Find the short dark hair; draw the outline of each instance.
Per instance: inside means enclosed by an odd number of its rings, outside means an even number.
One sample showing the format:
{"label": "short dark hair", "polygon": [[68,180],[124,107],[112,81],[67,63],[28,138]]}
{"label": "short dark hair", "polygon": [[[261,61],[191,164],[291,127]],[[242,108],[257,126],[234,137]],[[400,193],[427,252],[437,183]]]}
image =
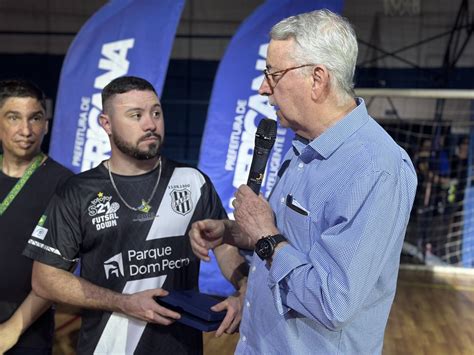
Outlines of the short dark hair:
{"label": "short dark hair", "polygon": [[46,97],[43,91],[34,83],[28,80],[20,79],[6,79],[4,80],[0,80],[0,107],[2,107],[7,99],[12,98],[18,97],[23,98],[28,98],[30,97],[35,99],[41,104],[42,108],[46,111]]}
{"label": "short dark hair", "polygon": [[102,92],[102,105],[104,113],[107,101],[111,99],[113,96],[135,90],[142,91],[151,91],[158,96],[152,84],[145,79],[133,76],[124,76],[115,79],[105,86]]}

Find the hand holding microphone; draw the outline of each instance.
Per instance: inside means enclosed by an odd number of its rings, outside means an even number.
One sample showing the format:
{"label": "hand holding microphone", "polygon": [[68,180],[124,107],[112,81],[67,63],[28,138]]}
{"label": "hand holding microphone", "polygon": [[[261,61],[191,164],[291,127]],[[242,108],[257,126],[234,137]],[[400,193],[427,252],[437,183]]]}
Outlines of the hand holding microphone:
{"label": "hand holding microphone", "polygon": [[[266,118],[260,121],[256,132],[254,153],[251,165],[247,184],[257,196],[259,194],[269,154],[274,144],[276,136],[276,121]],[[204,220],[193,223],[189,235],[192,248],[195,255],[203,261],[210,261],[209,251],[224,242],[225,225],[223,221],[209,220]],[[238,197],[238,192],[237,190],[236,197],[233,203],[234,207]],[[251,194],[253,192],[247,191]]]}
{"label": "hand holding microphone", "polygon": [[234,214],[237,224],[230,220],[204,220],[193,223],[189,235],[192,248],[195,255],[203,261],[209,261],[209,250],[226,243],[246,249],[253,249],[256,240],[263,235],[275,234],[277,230],[274,224],[273,212],[268,202],[259,194],[269,154],[274,144],[276,137],[276,121],[269,119],[262,119],[258,126],[256,134],[254,154],[250,170],[247,186],[242,185],[235,194],[233,205],[236,209]]}
{"label": "hand holding microphone", "polygon": [[260,191],[269,154],[274,144],[276,137],[277,124],[275,120],[265,118],[260,121],[256,132],[254,152],[249,174],[247,185],[258,195]]}
{"label": "hand holding microphone", "polygon": [[263,236],[272,234],[278,231],[274,223],[274,217],[273,212],[268,202],[264,197],[259,195],[269,154],[275,141],[276,135],[276,121],[269,119],[262,119],[257,128],[254,153],[249,174],[247,185],[240,186],[235,195],[235,200],[233,201],[234,211],[234,216],[241,232],[251,241],[246,243],[252,248],[256,241]]}

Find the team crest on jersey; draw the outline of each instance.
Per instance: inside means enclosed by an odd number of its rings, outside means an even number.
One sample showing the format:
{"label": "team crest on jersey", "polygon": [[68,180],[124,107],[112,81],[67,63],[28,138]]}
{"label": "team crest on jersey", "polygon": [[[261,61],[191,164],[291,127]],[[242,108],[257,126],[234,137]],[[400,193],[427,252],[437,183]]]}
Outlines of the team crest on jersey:
{"label": "team crest on jersey", "polygon": [[193,204],[192,206],[191,191],[185,188],[183,189],[174,189],[170,192],[171,198],[171,206],[174,211],[179,214],[184,215],[188,214],[192,210]]}
{"label": "team crest on jersey", "polygon": [[120,204],[116,202],[112,202],[112,196],[106,196],[103,192],[99,192],[96,198],[91,201],[88,208],[88,212],[89,216],[93,217],[91,221],[98,231],[100,230],[112,227],[117,226],[117,219],[119,218],[116,213],[119,208],[120,208]]}

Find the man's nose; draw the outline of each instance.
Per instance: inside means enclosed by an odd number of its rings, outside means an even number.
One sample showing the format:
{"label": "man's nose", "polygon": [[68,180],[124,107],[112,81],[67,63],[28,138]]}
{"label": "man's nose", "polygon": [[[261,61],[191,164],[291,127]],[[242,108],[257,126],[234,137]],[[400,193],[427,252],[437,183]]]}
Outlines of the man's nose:
{"label": "man's nose", "polygon": [[21,122],[20,131],[23,136],[28,137],[32,135],[32,131],[31,122],[30,122],[27,120],[22,120]]}
{"label": "man's nose", "polygon": [[157,127],[157,124],[155,118],[154,118],[149,114],[145,114],[141,121],[142,123],[142,129],[145,131],[155,131]]}
{"label": "man's nose", "polygon": [[260,87],[258,91],[260,95],[265,96],[269,96],[273,94],[273,91],[266,78],[264,78]]}

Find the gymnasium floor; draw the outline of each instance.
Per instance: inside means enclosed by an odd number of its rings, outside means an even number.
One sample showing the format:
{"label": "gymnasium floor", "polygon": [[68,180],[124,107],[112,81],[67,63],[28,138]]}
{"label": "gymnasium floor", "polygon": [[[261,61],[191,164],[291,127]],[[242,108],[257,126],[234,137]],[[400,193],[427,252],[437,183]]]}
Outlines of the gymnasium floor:
{"label": "gymnasium floor", "polygon": [[[474,354],[474,273],[467,271],[453,269],[449,271],[443,270],[434,272],[406,267],[400,270],[397,292],[390,316],[386,332],[383,353],[385,355],[406,354],[427,355],[443,355]],[[56,323],[57,328],[54,355],[65,355],[74,354],[74,343],[77,337],[77,330],[80,324],[80,320],[73,309],[65,307],[58,307]],[[219,338],[215,338],[212,333],[205,333],[204,338],[205,355],[216,355],[233,354],[239,335],[229,335]]]}

